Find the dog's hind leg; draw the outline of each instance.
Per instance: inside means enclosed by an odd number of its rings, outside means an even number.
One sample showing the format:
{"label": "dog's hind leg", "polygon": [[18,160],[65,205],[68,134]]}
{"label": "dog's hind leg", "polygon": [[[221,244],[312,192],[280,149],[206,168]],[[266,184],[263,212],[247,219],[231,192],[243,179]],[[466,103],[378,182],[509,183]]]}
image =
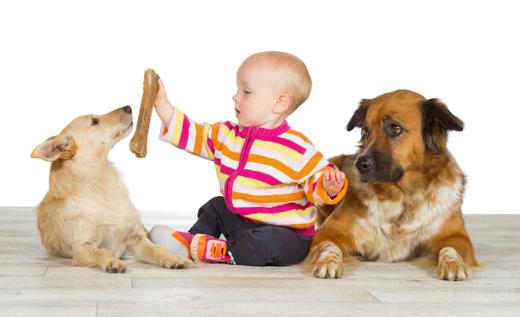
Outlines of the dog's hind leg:
{"label": "dog's hind leg", "polygon": [[156,264],[166,268],[175,269],[181,269],[185,268],[191,264],[192,262],[188,259],[177,256],[172,255],[167,252],[161,247],[152,243],[146,236],[144,233],[142,235],[138,236],[134,239],[132,239],[128,246],[130,251],[133,253],[136,258],[142,261],[147,263]]}
{"label": "dog's hind leg", "polygon": [[78,246],[73,249],[72,264],[74,265],[81,266],[98,267],[103,270],[110,273],[124,273],[127,268],[126,264],[122,261],[118,259],[114,258],[110,250],[106,249],[101,249],[89,242],[87,242]]}

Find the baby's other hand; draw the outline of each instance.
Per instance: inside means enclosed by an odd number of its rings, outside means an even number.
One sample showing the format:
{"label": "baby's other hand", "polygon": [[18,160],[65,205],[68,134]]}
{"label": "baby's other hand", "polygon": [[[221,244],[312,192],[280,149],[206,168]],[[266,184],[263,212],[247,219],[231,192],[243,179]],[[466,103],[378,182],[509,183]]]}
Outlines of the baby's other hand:
{"label": "baby's other hand", "polygon": [[323,182],[323,186],[328,195],[332,198],[336,197],[343,187],[344,183],[345,174],[336,168],[332,169],[326,169],[324,172]]}

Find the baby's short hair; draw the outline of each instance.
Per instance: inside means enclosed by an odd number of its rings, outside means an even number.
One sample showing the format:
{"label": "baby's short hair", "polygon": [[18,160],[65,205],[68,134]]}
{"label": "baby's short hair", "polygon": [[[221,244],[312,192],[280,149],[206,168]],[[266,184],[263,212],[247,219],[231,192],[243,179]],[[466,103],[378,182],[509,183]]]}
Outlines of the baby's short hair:
{"label": "baby's short hair", "polygon": [[310,93],[312,85],[312,81],[306,66],[302,60],[293,54],[277,51],[266,51],[257,53],[250,56],[245,60],[251,60],[260,58],[272,65],[275,69],[283,71],[285,77],[283,80],[287,83],[287,87],[292,95],[293,100],[290,111],[291,113],[298,108],[302,103],[306,101]]}

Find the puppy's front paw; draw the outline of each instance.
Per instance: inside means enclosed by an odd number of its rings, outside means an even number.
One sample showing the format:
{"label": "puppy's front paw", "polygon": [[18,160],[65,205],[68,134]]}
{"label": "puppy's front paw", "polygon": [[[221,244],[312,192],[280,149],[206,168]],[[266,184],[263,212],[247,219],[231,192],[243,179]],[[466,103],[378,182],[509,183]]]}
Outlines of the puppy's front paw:
{"label": "puppy's front paw", "polygon": [[333,243],[328,241],[324,242],[317,247],[314,255],[311,254],[311,257],[313,265],[313,276],[320,278],[338,278],[342,276],[343,272],[343,256],[342,251]]}
{"label": "puppy's front paw", "polygon": [[122,273],[126,272],[127,268],[127,266],[123,261],[116,259],[110,259],[105,262],[101,268],[103,270],[110,273]]}
{"label": "puppy's front paw", "polygon": [[455,249],[451,247],[445,247],[440,251],[439,256],[438,263],[437,272],[439,279],[447,280],[452,281],[461,281],[466,280],[470,278],[471,272],[469,268]]}
{"label": "puppy's front paw", "polygon": [[168,255],[163,257],[159,260],[159,265],[160,265],[165,268],[174,269],[182,269],[186,268],[193,263],[188,258],[184,258],[177,256]]}

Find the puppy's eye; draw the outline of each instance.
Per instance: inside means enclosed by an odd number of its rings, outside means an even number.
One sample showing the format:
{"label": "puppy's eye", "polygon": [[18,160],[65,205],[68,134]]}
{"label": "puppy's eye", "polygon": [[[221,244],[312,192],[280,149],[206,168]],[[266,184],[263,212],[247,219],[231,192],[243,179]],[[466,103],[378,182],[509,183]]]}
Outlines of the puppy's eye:
{"label": "puppy's eye", "polygon": [[400,135],[402,133],[403,129],[403,128],[396,124],[390,124],[388,128],[388,135],[391,137],[396,137]]}
{"label": "puppy's eye", "polygon": [[92,118],[91,122],[91,126],[97,125],[99,123],[99,119],[97,118]]}

